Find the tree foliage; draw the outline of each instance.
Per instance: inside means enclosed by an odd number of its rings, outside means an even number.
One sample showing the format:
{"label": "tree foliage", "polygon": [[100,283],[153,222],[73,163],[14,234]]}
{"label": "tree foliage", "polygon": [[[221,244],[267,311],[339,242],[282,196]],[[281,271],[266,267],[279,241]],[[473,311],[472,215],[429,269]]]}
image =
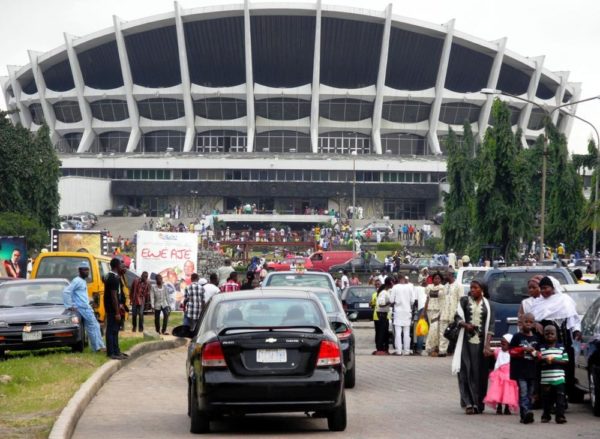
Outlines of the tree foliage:
{"label": "tree foliage", "polygon": [[0,236],[26,236],[28,251],[38,250],[44,247],[49,241],[49,235],[47,229],[36,220],[23,214],[12,212],[4,212],[0,214]]}
{"label": "tree foliage", "polygon": [[35,220],[48,229],[56,225],[58,217],[58,207],[59,203],[58,182],[60,175],[60,162],[51,143],[48,126],[44,125],[34,134],[20,126],[15,126],[6,118],[6,113],[0,112],[0,157],[4,158],[3,163],[0,167],[0,212],[13,212],[20,213]]}

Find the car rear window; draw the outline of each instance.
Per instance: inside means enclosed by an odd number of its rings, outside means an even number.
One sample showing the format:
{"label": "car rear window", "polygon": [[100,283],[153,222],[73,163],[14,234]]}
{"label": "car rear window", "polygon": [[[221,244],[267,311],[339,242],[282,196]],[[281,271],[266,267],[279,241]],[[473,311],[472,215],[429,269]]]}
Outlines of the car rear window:
{"label": "car rear window", "polygon": [[362,298],[371,298],[375,290],[375,287],[364,287],[362,288],[350,288],[349,290],[349,294],[351,297]]}
{"label": "car rear window", "polygon": [[212,314],[211,327],[217,331],[227,328],[241,327],[248,328],[257,328],[287,326],[312,326],[323,327],[327,325],[318,306],[313,300],[294,298],[262,298],[258,299],[229,300],[218,303]]}
{"label": "car rear window", "polygon": [[327,288],[331,290],[332,286],[327,276],[310,274],[306,273],[302,274],[285,274],[271,274],[266,280],[265,286],[292,286]]}
{"label": "car rear window", "polygon": [[317,292],[319,293],[314,293],[317,297],[327,313],[341,312],[339,308],[338,303],[334,298],[331,293],[327,292]]}
{"label": "car rear window", "polygon": [[[54,278],[71,280],[78,276],[78,267],[81,262],[89,262],[88,258],[65,256],[51,256],[49,257],[43,257],[40,261],[36,275],[36,278]],[[90,274],[87,279],[87,283],[91,283],[93,280],[93,271],[90,269]]]}
{"label": "car rear window", "polygon": [[536,271],[529,271],[527,272],[512,272],[494,273],[489,277],[488,286],[488,290],[492,301],[505,304],[520,304],[522,300],[528,297],[528,292],[527,283],[532,277],[539,274],[554,276],[561,284],[565,284],[569,283],[564,274],[559,272]]}
{"label": "car rear window", "polygon": [[579,315],[583,316],[586,312],[596,300],[596,299],[600,298],[600,293],[599,289],[594,291],[574,292],[566,293],[575,301],[577,312]]}

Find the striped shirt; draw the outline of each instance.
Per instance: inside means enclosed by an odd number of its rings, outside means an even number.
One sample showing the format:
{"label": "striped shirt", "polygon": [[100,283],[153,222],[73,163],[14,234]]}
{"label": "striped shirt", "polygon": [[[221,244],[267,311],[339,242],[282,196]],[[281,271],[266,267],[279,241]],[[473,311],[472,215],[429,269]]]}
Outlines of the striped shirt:
{"label": "striped shirt", "polygon": [[[556,385],[565,384],[565,376],[564,365],[556,362],[568,362],[568,355],[563,346],[557,344],[553,347],[547,346],[543,346],[540,348],[541,364],[541,385]],[[553,357],[552,362],[548,363],[547,360],[549,357]]]}

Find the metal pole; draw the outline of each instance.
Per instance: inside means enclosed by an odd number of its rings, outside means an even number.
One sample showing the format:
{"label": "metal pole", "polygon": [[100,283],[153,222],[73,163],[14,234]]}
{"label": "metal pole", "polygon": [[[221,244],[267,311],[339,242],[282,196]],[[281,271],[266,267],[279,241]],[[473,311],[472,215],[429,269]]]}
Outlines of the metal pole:
{"label": "metal pole", "polygon": [[[353,253],[356,254],[356,231],[355,227],[356,207],[355,209],[356,203],[356,194],[355,190],[356,186],[356,171],[355,164],[357,159],[353,158],[353,176],[352,199],[352,225],[351,223],[352,231]],[[354,267],[353,270],[354,273]]]}
{"label": "metal pole", "polygon": [[540,262],[544,260],[544,248],[545,220],[545,209],[546,187],[547,162],[548,144],[549,139],[547,131],[546,129],[544,136],[543,158],[541,199],[540,230],[540,239],[539,260]]}

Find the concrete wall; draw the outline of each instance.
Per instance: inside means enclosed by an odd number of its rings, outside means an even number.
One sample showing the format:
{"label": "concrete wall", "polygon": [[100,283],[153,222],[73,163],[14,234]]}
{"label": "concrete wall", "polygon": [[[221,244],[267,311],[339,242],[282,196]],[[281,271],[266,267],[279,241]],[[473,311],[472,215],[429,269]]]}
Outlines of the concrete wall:
{"label": "concrete wall", "polygon": [[65,215],[87,211],[96,214],[102,214],[105,210],[113,207],[113,201],[110,190],[111,188],[111,181],[106,179],[102,179],[78,177],[62,177],[59,181],[59,191],[61,198],[59,208],[59,215]]}

